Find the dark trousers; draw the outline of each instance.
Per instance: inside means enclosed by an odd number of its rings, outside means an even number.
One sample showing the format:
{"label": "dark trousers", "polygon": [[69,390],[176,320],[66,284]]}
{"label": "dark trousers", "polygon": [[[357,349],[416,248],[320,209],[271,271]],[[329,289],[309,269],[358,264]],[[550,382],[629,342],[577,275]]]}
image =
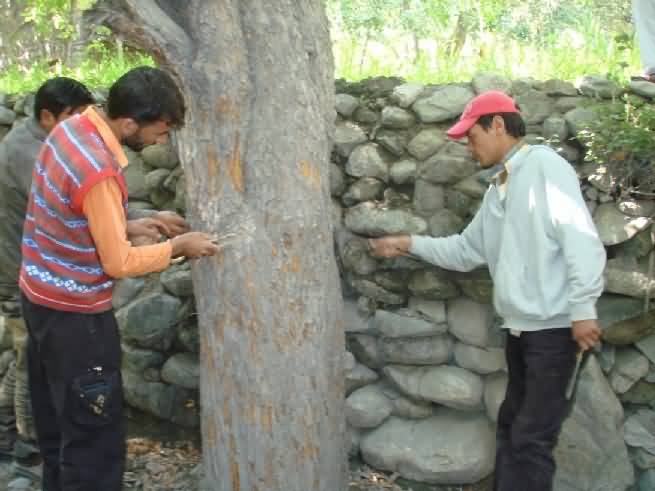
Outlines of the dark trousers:
{"label": "dark trousers", "polygon": [[22,308],[28,331],[28,372],[38,444],[44,461],[43,491],[117,491],[121,489],[125,458],[125,433],[122,410],[123,397],[120,370],[121,347],[117,325],[112,311],[95,314],[84,314],[53,310],[33,303],[22,297]]}
{"label": "dark trousers", "polygon": [[573,373],[577,343],[573,340],[570,327],[522,333],[519,338],[508,333],[506,349],[509,379],[506,395],[499,412],[497,430],[497,446],[494,491],[552,491],[555,468],[553,453],[562,424],[569,413],[572,404],[565,397],[566,387]]}

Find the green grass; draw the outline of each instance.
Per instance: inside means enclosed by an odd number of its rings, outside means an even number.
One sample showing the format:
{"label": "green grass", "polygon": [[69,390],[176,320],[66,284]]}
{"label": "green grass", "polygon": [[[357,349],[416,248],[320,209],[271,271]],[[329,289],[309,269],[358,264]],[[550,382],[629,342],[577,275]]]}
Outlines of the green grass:
{"label": "green grass", "polygon": [[27,68],[14,64],[5,69],[0,77],[0,91],[8,94],[34,91],[44,82],[48,79],[57,76],[66,76],[74,78],[84,83],[91,88],[108,87],[118,78],[133,67],[145,65],[154,66],[154,62],[150,56],[144,55],[120,56],[110,53],[105,53],[97,59],[86,59],[79,66],[70,68],[59,65],[51,67],[43,63],[37,63]]}

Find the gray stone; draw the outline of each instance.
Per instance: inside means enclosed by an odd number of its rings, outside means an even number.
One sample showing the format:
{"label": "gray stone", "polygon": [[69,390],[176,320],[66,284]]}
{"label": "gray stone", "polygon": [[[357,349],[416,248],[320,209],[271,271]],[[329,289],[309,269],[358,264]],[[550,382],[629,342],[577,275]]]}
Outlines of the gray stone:
{"label": "gray stone", "polygon": [[446,237],[461,232],[465,225],[464,220],[451,210],[447,209],[443,209],[438,211],[428,220],[430,236],[435,237]]}
{"label": "gray stone", "polygon": [[637,348],[653,363],[655,363],[655,334],[650,335],[650,336],[643,338],[639,340],[635,343]]}
{"label": "gray stone", "polygon": [[554,103],[545,93],[535,90],[531,90],[515,97],[516,102],[521,108],[521,114],[524,120],[527,125],[538,124],[543,123],[546,118],[554,112]]}
{"label": "gray stone", "polygon": [[632,447],[641,448],[650,454],[655,455],[655,411],[649,410],[640,410],[625,420],[625,440],[628,445]]}
{"label": "gray stone", "polygon": [[594,222],[598,231],[599,236],[604,245],[608,246],[619,244],[628,240],[651,224],[650,218],[644,217],[633,217],[627,216],[620,212],[614,203],[605,203],[598,206],[593,216]]}
{"label": "gray stone", "polygon": [[616,358],[616,350],[615,346],[603,342],[601,351],[598,355],[598,360],[602,370],[606,375],[611,371],[614,366]]}
{"label": "gray stone", "polygon": [[434,212],[443,208],[445,203],[444,187],[441,185],[431,183],[422,179],[417,179],[414,185],[414,208],[419,215],[427,217],[433,214]]}
{"label": "gray stone", "polygon": [[411,83],[407,83],[395,87],[390,97],[390,100],[402,108],[408,108],[414,103],[424,90],[424,86],[421,84]]}
{"label": "gray stone", "polygon": [[407,144],[407,134],[393,130],[379,130],[375,137],[375,141],[384,149],[396,157],[401,157],[405,152],[405,148]]}
{"label": "gray stone", "polygon": [[116,317],[123,340],[132,342],[141,347],[163,351],[168,350],[175,335],[175,325],[177,318],[177,313],[181,305],[180,300],[169,295],[153,293],[139,298],[116,312]]}
{"label": "gray stone", "polygon": [[381,365],[380,356],[378,350],[378,337],[366,334],[348,334],[346,338],[347,349],[354,355],[357,361],[371,368],[379,368]]}
{"label": "gray stone", "polygon": [[474,200],[466,194],[448,187],[445,192],[445,207],[462,218],[466,218],[470,215],[474,214]]}
{"label": "gray stone", "polygon": [[416,315],[412,315],[411,311],[404,310],[397,313],[378,309],[372,319],[376,332],[380,335],[387,338],[412,337],[417,337],[432,336],[446,333],[448,327],[445,323],[445,318],[440,324]]}
{"label": "gray stone", "polygon": [[197,355],[190,353],[177,353],[169,358],[165,363],[161,372],[161,376],[163,380],[171,384],[191,389],[199,389],[200,366]]}
{"label": "gray stone", "polygon": [[349,94],[336,94],[335,99],[335,106],[337,113],[347,118],[351,117],[360,104],[358,99],[353,96]]}
{"label": "gray stone", "polygon": [[494,465],[495,439],[493,427],[485,417],[479,414],[471,414],[461,413],[443,408],[438,408],[434,416],[420,420],[405,420],[394,417],[389,418],[382,426],[370,432],[363,437],[360,445],[362,457],[366,463],[376,469],[394,472],[407,479],[428,483],[461,485],[476,482],[491,474]]}
{"label": "gray stone", "polygon": [[554,453],[556,461],[555,490],[580,490],[613,491],[624,490],[634,482],[634,471],[629,459],[623,436],[623,408],[607,382],[593,354],[587,360],[580,373],[573,408],[563,427]]}
{"label": "gray stone", "polygon": [[499,410],[501,405],[504,400],[508,383],[508,377],[506,373],[499,372],[486,377],[485,382],[484,394],[483,396],[487,414],[491,421],[495,423],[497,422]]}
{"label": "gray stone", "polygon": [[513,80],[512,85],[511,93],[516,96],[524,93],[532,89],[535,82],[532,78],[521,78],[523,79]]}
{"label": "gray stone", "polygon": [[651,364],[651,366],[648,373],[644,379],[646,382],[651,383],[655,383],[655,364]]}
{"label": "gray stone", "polygon": [[646,81],[631,81],[628,87],[630,91],[641,96],[653,99],[655,96],[655,86],[652,82]]}
{"label": "gray stone", "polygon": [[347,397],[345,404],[345,414],[348,425],[357,428],[374,428],[378,426],[391,415],[393,407],[391,403],[377,386],[369,386],[358,389]]}
{"label": "gray stone", "polygon": [[184,175],[178,179],[176,185],[176,189],[175,194],[174,205],[176,209],[181,211],[183,215],[186,208],[186,179]]}
{"label": "gray stone", "polygon": [[405,159],[394,163],[390,169],[390,177],[392,182],[399,185],[408,184],[413,184],[415,180],[417,165],[417,161],[410,159]]}
{"label": "gray stone", "polygon": [[642,470],[655,469],[655,455],[652,454],[640,448],[631,448],[630,453],[631,459],[634,464],[636,468]]}
{"label": "gray stone", "polygon": [[135,347],[127,343],[122,343],[122,367],[135,373],[141,373],[150,368],[160,369],[165,362],[165,357],[162,353],[150,350],[147,350]]}
{"label": "gray stone", "polygon": [[178,328],[177,335],[177,340],[182,346],[185,350],[194,353],[199,354],[200,350],[200,341],[199,337],[198,326],[194,324],[189,325],[184,325]]}
{"label": "gray stone", "polygon": [[630,198],[623,198],[617,205],[620,212],[631,217],[646,217],[655,214],[655,202],[644,200],[638,200]]}
{"label": "gray stone", "polygon": [[449,279],[447,274],[436,270],[426,269],[412,272],[409,283],[409,289],[412,294],[419,297],[430,300],[445,300],[457,297],[459,293],[457,286]]}
{"label": "gray stone", "polygon": [[8,491],[30,491],[32,488],[32,481],[25,477],[19,477],[14,479],[8,483]]}
{"label": "gray stone", "polygon": [[555,140],[562,143],[566,141],[568,137],[568,128],[565,118],[558,116],[550,116],[543,122],[543,137],[549,140]]}
{"label": "gray stone", "polygon": [[576,165],[579,161],[582,154],[578,147],[567,143],[561,143],[557,144],[553,143],[548,145],[556,151],[556,153],[572,164]]}
{"label": "gray stone", "polygon": [[371,274],[375,272],[377,268],[377,264],[375,260],[369,253],[367,244],[364,238],[354,237],[347,241],[341,246],[338,247],[339,253],[343,266],[346,271],[350,271],[362,276]]}
{"label": "gray stone", "polygon": [[[655,490],[655,470],[650,470],[643,473],[638,480],[637,491],[651,491]],[[651,82],[642,82],[644,83],[648,83],[652,85],[654,84]]]}
{"label": "gray stone", "polygon": [[167,178],[163,181],[163,187],[170,192],[175,193],[177,189],[177,183],[179,179],[183,174],[183,170],[181,166],[179,166],[169,173]]}
{"label": "gray stone", "polygon": [[584,97],[571,96],[567,96],[558,98],[555,103],[555,110],[561,114],[565,114],[574,109],[578,108],[582,108],[589,105],[589,99]]}
{"label": "gray stone", "polygon": [[452,119],[460,115],[464,110],[466,105],[475,97],[475,93],[471,89],[450,85],[437,89],[430,97],[418,99],[412,107],[423,123],[441,122]]}
{"label": "gray stone", "polygon": [[480,376],[460,367],[449,366],[425,367],[410,367],[395,365],[388,365],[382,370],[388,379],[401,391],[411,397],[421,400],[428,400],[454,409],[471,410],[479,410],[482,406],[482,397],[484,385]]}
{"label": "gray stone", "polygon": [[455,282],[464,294],[467,297],[477,303],[485,305],[490,305],[493,300],[493,283],[487,269],[482,269],[469,273],[457,275],[455,278]]}
{"label": "gray stone", "polygon": [[499,75],[492,73],[483,72],[477,74],[473,77],[472,84],[473,88],[477,94],[493,90],[494,91],[499,91],[507,94],[511,94],[512,83],[511,81]]}
{"label": "gray stone", "polygon": [[357,303],[346,299],[343,303],[343,317],[344,329],[346,333],[367,332],[371,330],[368,319],[359,312]]}
{"label": "gray stone", "polygon": [[4,125],[9,126],[13,124],[16,119],[16,113],[10,109],[0,105],[0,125]]}
{"label": "gray stone", "polygon": [[[603,335],[604,340],[615,345],[628,345],[636,342],[646,337],[655,332],[655,311],[650,311],[643,315],[643,300],[633,299],[634,303],[634,317],[615,321],[604,330]],[[629,309],[630,305],[628,301],[623,301],[626,315],[630,313]]]}
{"label": "gray stone", "polygon": [[358,234],[366,236],[376,237],[395,234],[422,234],[426,232],[427,228],[427,224],[424,219],[417,217],[406,211],[398,209],[388,209],[371,203],[367,202],[354,206],[346,211],[345,220],[346,227]]}
{"label": "gray stone", "polygon": [[382,110],[381,117],[381,125],[388,128],[401,129],[405,129],[409,128],[415,124],[415,117],[411,112],[401,108],[391,106],[387,106]]}
{"label": "gray stone", "polygon": [[117,310],[136,298],[143,289],[145,285],[145,280],[142,278],[124,278],[117,281],[114,287],[112,295],[112,304],[114,309]]}
{"label": "gray stone", "polygon": [[392,404],[392,415],[402,418],[409,419],[421,419],[433,415],[436,406],[430,402],[426,401],[417,401],[407,397],[402,394],[389,384],[390,383],[382,382],[377,385],[382,392]]}
{"label": "gray stone", "polygon": [[387,183],[389,171],[388,165],[383,159],[381,155],[377,144],[371,143],[361,145],[354,149],[349,158],[345,168],[346,173],[354,177],[375,177]]}
{"label": "gray stone", "polygon": [[477,164],[471,157],[466,147],[454,142],[448,142],[438,153],[426,161],[420,164],[417,171],[417,176],[430,182],[440,184],[454,184],[474,174],[478,168]]}
{"label": "gray stone", "polygon": [[607,261],[605,272],[605,291],[625,295],[641,298],[644,298],[648,290],[651,298],[655,296],[655,278],[649,278],[647,265],[626,262],[621,258],[615,258]]}
{"label": "gray stone", "polygon": [[346,187],[345,175],[342,169],[337,165],[331,162],[329,165],[329,172],[330,192],[332,196],[337,197],[341,196],[344,191]]}
{"label": "gray stone", "polygon": [[489,339],[489,331],[493,318],[493,312],[491,306],[487,304],[481,304],[467,298],[461,297],[448,302],[447,307],[447,316],[451,334],[464,343],[484,348],[486,347]]}
{"label": "gray stone", "polygon": [[154,169],[156,170],[147,173],[145,177],[145,184],[146,188],[150,193],[162,187],[164,183],[169,176],[171,172],[167,169]]}
{"label": "gray stone", "polygon": [[454,357],[456,364],[463,368],[465,368],[480,374],[488,374],[502,370],[506,368],[504,349],[498,348],[482,348],[459,342],[455,344],[454,353]]}
{"label": "gray stone", "polygon": [[597,120],[598,116],[595,110],[589,107],[577,107],[567,112],[566,112],[564,117],[569,127],[569,132],[572,136],[577,137],[578,133],[583,130],[588,128],[590,124]]}
{"label": "gray stone", "polygon": [[355,366],[351,369],[345,371],[345,386],[346,394],[350,394],[355,390],[373,383],[379,379],[379,375],[374,371],[360,363],[355,363]]}
{"label": "gray stone", "polygon": [[419,160],[424,160],[433,155],[445,145],[446,141],[443,131],[432,128],[427,128],[420,131],[408,144],[407,149],[410,154]]}
{"label": "gray stone", "polygon": [[655,383],[649,383],[642,379],[638,381],[627,391],[620,396],[621,402],[625,404],[646,405],[655,403]]}
{"label": "gray stone", "polygon": [[123,174],[127,183],[128,191],[131,200],[149,200],[149,193],[146,187],[145,177],[147,172],[144,166],[143,160],[139,154],[134,152],[126,147],[123,147],[129,162],[128,166],[124,169]]}
{"label": "gray stone", "polygon": [[170,293],[178,297],[187,297],[193,295],[193,286],[191,272],[187,264],[180,267],[172,267],[161,273],[160,280],[165,289]]}
{"label": "gray stone", "polygon": [[[129,370],[122,371],[125,400],[131,406],[136,407],[158,417],[186,427],[196,428],[200,425],[198,398],[197,392],[180,386],[167,384],[159,382],[149,382],[139,375]],[[193,400],[193,404],[188,403]]]}
{"label": "gray stone", "polygon": [[638,351],[632,348],[617,348],[615,365],[610,373],[608,378],[611,386],[614,391],[619,394],[623,394],[633,386],[637,381],[645,376],[649,370],[649,362],[647,358]]}
{"label": "gray stone", "polygon": [[436,210],[443,209],[445,202],[445,198],[444,187],[441,185],[437,185],[421,179],[417,179],[415,183],[414,192],[414,208],[419,215],[426,216],[431,216]]}
{"label": "gray stone", "polygon": [[348,121],[340,122],[336,125],[334,139],[334,148],[338,154],[344,157],[349,157],[353,150],[358,146],[368,141],[368,137],[362,128],[356,124]]}
{"label": "gray stone", "polygon": [[[360,443],[362,435],[362,431],[356,428],[346,427],[346,440],[348,447],[348,456],[351,458],[357,458],[359,455],[359,451]],[[205,489],[204,487],[200,489]]]}
{"label": "gray stone", "polygon": [[167,143],[168,144],[157,144],[148,146],[142,150],[141,155],[146,165],[155,168],[173,169],[179,165],[179,159],[177,153],[171,144]]}
{"label": "gray stone", "polygon": [[385,183],[384,183],[378,179],[370,177],[363,177],[351,184],[351,185],[343,195],[342,200],[345,206],[352,206],[361,202],[374,200],[380,198],[385,188]]}
{"label": "gray stone", "polygon": [[413,311],[417,312],[438,324],[444,324],[446,321],[446,315],[445,302],[429,300],[417,297],[410,297],[408,304],[408,308]]}
{"label": "gray stone", "polygon": [[395,306],[404,304],[406,299],[404,295],[393,293],[386,290],[372,281],[363,279],[357,279],[352,281],[353,288],[362,295],[372,299],[385,305]]}
{"label": "gray stone", "polygon": [[360,106],[354,113],[352,117],[354,121],[364,124],[373,124],[377,122],[379,115],[377,112],[367,107]]}
{"label": "gray stone", "polygon": [[611,99],[618,96],[622,93],[622,89],[616,83],[602,76],[588,75],[583,77],[580,83],[579,90],[582,95],[599,99]]}
{"label": "gray stone", "polygon": [[392,292],[406,294],[407,292],[407,284],[409,272],[405,271],[387,271],[382,270],[375,272],[372,278],[375,283]]}
{"label": "gray stone", "polygon": [[442,335],[438,336],[411,338],[380,338],[378,348],[381,360],[385,363],[389,363],[407,365],[439,365],[447,362],[450,357],[452,346],[452,340],[447,336]]}
{"label": "gray stone", "polygon": [[546,81],[542,83],[541,90],[550,96],[578,96],[578,91],[572,83],[555,79],[551,79]]}

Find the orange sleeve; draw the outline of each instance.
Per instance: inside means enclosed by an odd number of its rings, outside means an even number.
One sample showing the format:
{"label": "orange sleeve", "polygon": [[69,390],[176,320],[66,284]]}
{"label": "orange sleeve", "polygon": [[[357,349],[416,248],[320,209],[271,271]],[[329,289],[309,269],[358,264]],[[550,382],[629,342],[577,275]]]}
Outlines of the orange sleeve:
{"label": "orange sleeve", "polygon": [[107,178],[95,184],[87,193],[83,202],[83,212],[87,219],[90,232],[98,252],[101,264],[106,274],[114,278],[138,276],[163,270],[170,264],[172,249],[170,241],[147,246],[133,247],[127,238],[125,211],[122,202],[122,195],[118,184],[114,178]]}

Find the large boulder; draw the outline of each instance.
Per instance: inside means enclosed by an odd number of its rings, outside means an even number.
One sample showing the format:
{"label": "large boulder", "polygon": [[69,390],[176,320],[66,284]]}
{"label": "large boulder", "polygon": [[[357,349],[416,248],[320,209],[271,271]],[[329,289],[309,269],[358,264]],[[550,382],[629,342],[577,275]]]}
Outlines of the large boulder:
{"label": "large boulder", "polygon": [[116,312],[116,317],[123,340],[132,342],[137,346],[158,351],[165,351],[169,349],[175,336],[175,327],[178,311],[181,305],[181,301],[171,295],[152,293],[139,298]]}
{"label": "large boulder", "polygon": [[443,334],[447,331],[448,327],[445,322],[437,323],[417,315],[413,315],[411,311],[392,312],[383,310],[376,310],[373,323],[377,333],[384,337],[390,338],[407,337],[420,337],[433,336]]}
{"label": "large boulder", "polygon": [[198,355],[190,353],[177,353],[169,358],[163,366],[161,375],[163,380],[171,384],[191,389],[198,389],[199,385],[200,369]]}
{"label": "large boulder", "polygon": [[378,348],[381,359],[384,363],[391,363],[407,365],[439,365],[448,361],[450,357],[452,346],[452,341],[450,337],[442,335],[436,336],[413,338],[380,338]]}
{"label": "large boulder", "polygon": [[365,435],[360,442],[361,453],[365,462],[377,469],[396,472],[406,479],[437,484],[463,484],[474,483],[491,474],[494,465],[495,439],[493,427],[483,414],[468,414],[440,408],[434,416],[420,420],[405,420],[392,416],[381,426]]}
{"label": "large boulder", "polygon": [[624,440],[623,429],[623,408],[605,378],[595,357],[590,356],[580,373],[573,409],[563,426],[555,452],[556,470],[554,491],[625,491],[634,481],[634,472]]}
{"label": "large boulder", "polygon": [[425,400],[435,402],[454,409],[477,410],[482,409],[482,398],[484,385],[481,377],[463,368],[451,366],[424,367],[410,367],[394,365],[389,365],[383,369],[384,373],[397,388],[409,396],[419,400]]}
{"label": "large boulder", "polygon": [[378,426],[391,415],[393,407],[391,403],[379,388],[370,384],[369,386],[358,389],[347,397],[345,405],[345,414],[346,420],[349,426],[357,428],[373,428]]}
{"label": "large boulder", "polygon": [[646,217],[634,217],[628,216],[622,213],[613,202],[600,204],[595,211],[593,217],[600,238],[605,246],[609,246],[619,244],[630,239],[643,230],[651,224],[651,220]]}
{"label": "large boulder", "polygon": [[409,212],[401,209],[388,209],[370,202],[365,202],[348,209],[345,216],[345,224],[347,228],[358,234],[372,237],[404,233],[421,234],[427,232],[427,223],[423,218],[415,216]]}
{"label": "large boulder", "polygon": [[452,119],[460,115],[464,110],[467,104],[475,97],[475,93],[471,89],[457,86],[450,85],[438,89],[429,97],[418,99],[412,106],[414,112],[418,115],[421,122],[426,123],[440,122]]}
{"label": "large boulder", "polygon": [[460,297],[448,302],[447,309],[449,329],[451,334],[461,341],[465,343],[483,348],[487,346],[489,339],[489,330],[493,320],[493,311],[490,305],[479,303],[464,297]]}

